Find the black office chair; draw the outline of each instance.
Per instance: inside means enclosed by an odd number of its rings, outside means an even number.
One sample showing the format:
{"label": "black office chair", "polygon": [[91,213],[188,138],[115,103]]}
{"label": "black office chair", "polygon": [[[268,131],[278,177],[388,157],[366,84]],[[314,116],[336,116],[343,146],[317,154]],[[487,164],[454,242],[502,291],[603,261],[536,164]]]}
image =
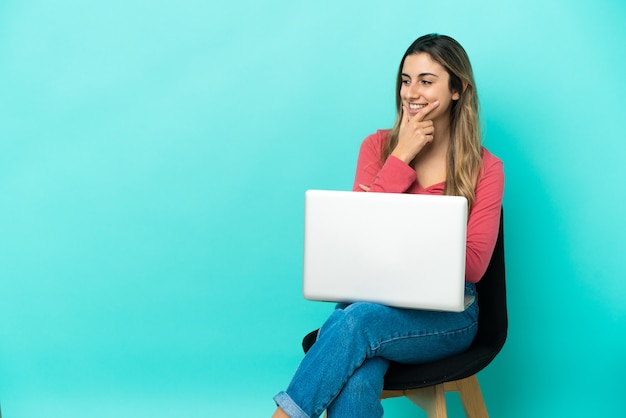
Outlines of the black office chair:
{"label": "black office chair", "polygon": [[[405,396],[426,411],[429,418],[447,418],[445,399],[445,392],[458,391],[466,414],[470,418],[483,418],[488,417],[486,408],[476,375],[492,361],[504,345],[507,335],[508,321],[506,297],[503,220],[503,211],[500,220],[499,234],[493,254],[486,272],[477,285],[479,307],[478,332],[474,341],[466,352],[433,362],[415,365],[409,365],[392,362],[385,376],[384,387],[381,399]],[[306,353],[316,340],[318,331],[316,330],[305,336],[302,345]]]}

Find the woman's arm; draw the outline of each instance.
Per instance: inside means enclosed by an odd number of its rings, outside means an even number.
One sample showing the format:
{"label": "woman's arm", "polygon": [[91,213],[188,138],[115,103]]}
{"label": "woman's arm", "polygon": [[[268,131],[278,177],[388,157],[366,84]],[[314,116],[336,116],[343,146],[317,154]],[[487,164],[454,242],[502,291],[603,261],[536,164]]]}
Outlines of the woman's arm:
{"label": "woman's arm", "polygon": [[485,273],[492,255],[498,235],[504,185],[504,175],[502,162],[486,150],[483,150],[483,167],[475,193],[475,202],[469,215],[467,234],[466,261],[466,281],[477,283]]}
{"label": "woman's arm", "polygon": [[391,156],[386,160],[384,164],[381,162],[382,148],[389,132],[380,130],[365,139],[362,144],[359,153],[353,191],[365,191],[360,185],[366,186],[372,192],[403,193],[416,181],[416,175],[414,170],[409,166],[396,157]]}

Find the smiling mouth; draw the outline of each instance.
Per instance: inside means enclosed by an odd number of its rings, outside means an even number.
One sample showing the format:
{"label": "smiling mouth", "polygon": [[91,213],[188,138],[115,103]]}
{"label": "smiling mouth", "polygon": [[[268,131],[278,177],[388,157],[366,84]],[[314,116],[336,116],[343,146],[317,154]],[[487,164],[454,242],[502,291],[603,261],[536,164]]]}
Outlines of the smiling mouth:
{"label": "smiling mouth", "polygon": [[409,109],[414,110],[419,110],[427,106],[427,104],[421,104],[413,103],[409,103]]}

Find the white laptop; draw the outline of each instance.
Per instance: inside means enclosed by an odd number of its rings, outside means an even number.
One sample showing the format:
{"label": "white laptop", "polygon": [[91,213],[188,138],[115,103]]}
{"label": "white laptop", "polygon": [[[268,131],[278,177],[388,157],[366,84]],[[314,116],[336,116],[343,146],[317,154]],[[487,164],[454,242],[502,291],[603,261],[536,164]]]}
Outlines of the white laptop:
{"label": "white laptop", "polygon": [[303,294],[306,299],[319,301],[342,302],[368,301],[403,308],[461,312],[473,299],[464,297],[467,214],[467,201],[464,197],[315,190],[308,190],[305,195],[305,223],[303,279]]}

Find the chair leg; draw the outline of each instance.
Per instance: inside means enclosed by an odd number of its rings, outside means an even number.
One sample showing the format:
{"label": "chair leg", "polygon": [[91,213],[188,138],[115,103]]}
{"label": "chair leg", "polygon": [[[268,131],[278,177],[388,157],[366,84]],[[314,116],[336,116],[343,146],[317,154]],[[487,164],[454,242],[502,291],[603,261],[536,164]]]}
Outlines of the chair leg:
{"label": "chair leg", "polygon": [[476,375],[467,378],[418,389],[402,391],[391,391],[385,390],[381,395],[381,399],[405,396],[415,404],[426,412],[428,418],[447,418],[447,411],[445,395],[446,392],[458,391],[467,418],[488,418],[488,414]]}
{"label": "chair leg", "polygon": [[446,406],[444,386],[442,383],[438,385],[432,386],[414,390],[407,390],[404,395],[411,400],[415,404],[426,411],[428,418],[447,418],[447,411]]}
{"label": "chair leg", "polygon": [[484,400],[476,375],[470,377],[456,381],[456,383],[465,413],[468,418],[489,418]]}

